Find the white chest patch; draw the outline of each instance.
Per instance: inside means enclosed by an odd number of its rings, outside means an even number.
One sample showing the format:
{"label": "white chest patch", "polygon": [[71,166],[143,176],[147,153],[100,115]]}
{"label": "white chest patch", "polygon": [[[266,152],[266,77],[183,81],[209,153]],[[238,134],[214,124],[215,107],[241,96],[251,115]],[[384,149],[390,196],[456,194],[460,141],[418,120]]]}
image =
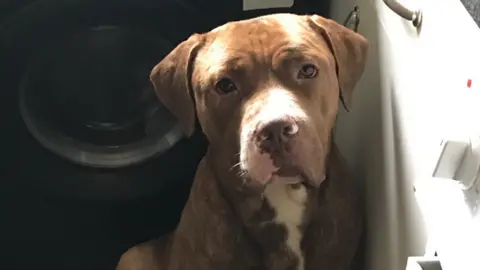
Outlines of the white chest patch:
{"label": "white chest patch", "polygon": [[270,205],[274,210],[276,215],[273,221],[278,224],[283,224],[286,228],[286,243],[293,253],[299,258],[299,262],[297,270],[304,270],[304,257],[300,245],[302,239],[302,235],[299,226],[301,225],[305,208],[305,203],[307,199],[307,189],[302,185],[296,189],[293,188],[280,179],[276,179],[267,185],[264,194]]}

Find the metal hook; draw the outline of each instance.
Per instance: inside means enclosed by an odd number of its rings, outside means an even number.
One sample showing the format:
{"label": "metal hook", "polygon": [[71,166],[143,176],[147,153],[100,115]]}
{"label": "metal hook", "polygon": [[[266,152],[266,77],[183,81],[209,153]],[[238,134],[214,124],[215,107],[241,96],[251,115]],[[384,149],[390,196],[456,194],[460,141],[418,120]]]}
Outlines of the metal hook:
{"label": "metal hook", "polygon": [[360,21],[359,14],[358,10],[359,10],[358,6],[354,6],[353,10],[351,11],[345,20],[343,24],[346,27],[356,32],[358,32],[358,28]]}
{"label": "metal hook", "polygon": [[414,27],[418,28],[421,26],[422,20],[422,13],[420,10],[412,11],[406,8],[401,4],[394,0],[383,0],[384,3],[394,12],[401,17],[407,20],[411,21]]}

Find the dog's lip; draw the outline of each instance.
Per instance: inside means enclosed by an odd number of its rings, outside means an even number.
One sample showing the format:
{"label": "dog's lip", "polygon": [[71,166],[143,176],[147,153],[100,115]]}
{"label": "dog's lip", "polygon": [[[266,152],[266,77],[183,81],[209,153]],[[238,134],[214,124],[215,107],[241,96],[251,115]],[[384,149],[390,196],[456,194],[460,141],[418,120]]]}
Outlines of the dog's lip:
{"label": "dog's lip", "polygon": [[313,178],[309,172],[298,166],[289,165],[291,166],[283,166],[278,168],[261,181],[251,178],[252,176],[245,172],[245,177],[250,178],[246,182],[249,186],[257,188],[264,187],[269,184],[275,181],[279,180],[286,184],[292,185],[303,184],[310,187],[315,188],[319,187],[314,183],[317,183]]}
{"label": "dog's lip", "polygon": [[281,177],[283,182],[287,184],[291,184],[292,185],[301,183],[302,184],[311,185],[309,186],[315,187],[313,183],[316,183],[311,178],[307,172],[307,171],[303,170],[297,166],[291,166],[287,167],[283,167],[279,168],[279,170],[273,173],[271,178],[266,182],[266,184],[271,182],[273,178],[277,177]]}
{"label": "dog's lip", "polygon": [[287,165],[279,167],[277,171],[272,174],[282,177],[301,177],[303,173],[304,174],[303,170],[300,169],[299,166],[291,165]]}
{"label": "dog's lip", "polygon": [[[304,182],[304,181],[300,175],[296,176],[281,177],[281,179],[280,181],[286,184],[290,184],[292,185]],[[271,181],[280,176],[272,176]]]}
{"label": "dog's lip", "polygon": [[302,173],[301,177],[303,181],[302,182],[307,185],[313,188],[319,188],[319,186],[315,184],[318,182],[314,181],[313,180],[313,179],[305,173]]}

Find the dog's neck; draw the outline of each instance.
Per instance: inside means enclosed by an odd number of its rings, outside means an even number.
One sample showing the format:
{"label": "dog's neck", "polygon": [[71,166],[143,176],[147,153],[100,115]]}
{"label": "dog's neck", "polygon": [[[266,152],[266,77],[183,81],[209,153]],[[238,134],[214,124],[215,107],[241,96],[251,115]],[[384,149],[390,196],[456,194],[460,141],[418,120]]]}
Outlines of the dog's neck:
{"label": "dog's neck", "polygon": [[[326,164],[327,178],[319,189],[305,184],[299,184],[302,188],[294,185],[289,185],[279,186],[272,183],[261,189],[247,185],[242,178],[238,176],[238,172],[230,169],[230,165],[226,163],[224,158],[214,156],[210,148],[207,155],[211,155],[207,160],[211,161],[212,171],[215,172],[216,183],[220,192],[240,222],[244,225],[245,231],[257,245],[264,256],[267,265],[267,269],[284,269],[281,265],[287,266],[289,265],[303,263],[297,256],[291,256],[291,248],[286,247],[286,226],[300,231],[292,232],[302,239],[304,231],[309,224],[315,212],[321,192],[328,184],[328,170],[329,158],[326,159]],[[293,208],[293,213],[297,210],[301,211],[298,223],[288,224],[279,224],[283,219],[278,217],[280,211],[290,211],[283,209],[278,209],[284,207],[292,207],[287,205],[283,207],[281,196],[289,195],[291,199],[295,199],[296,193],[304,193],[298,198],[302,200],[300,208]],[[298,245],[297,252],[301,249]],[[330,148],[328,154],[330,157]]]}

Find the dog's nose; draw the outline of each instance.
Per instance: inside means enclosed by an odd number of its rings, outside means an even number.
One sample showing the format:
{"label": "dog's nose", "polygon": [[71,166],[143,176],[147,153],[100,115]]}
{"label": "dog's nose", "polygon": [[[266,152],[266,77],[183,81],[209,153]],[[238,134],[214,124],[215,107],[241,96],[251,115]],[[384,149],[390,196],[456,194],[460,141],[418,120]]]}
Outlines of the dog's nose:
{"label": "dog's nose", "polygon": [[257,142],[259,147],[268,152],[287,151],[291,150],[289,148],[291,139],[297,135],[299,130],[298,124],[294,120],[290,119],[282,119],[269,122],[261,126],[257,133]]}

